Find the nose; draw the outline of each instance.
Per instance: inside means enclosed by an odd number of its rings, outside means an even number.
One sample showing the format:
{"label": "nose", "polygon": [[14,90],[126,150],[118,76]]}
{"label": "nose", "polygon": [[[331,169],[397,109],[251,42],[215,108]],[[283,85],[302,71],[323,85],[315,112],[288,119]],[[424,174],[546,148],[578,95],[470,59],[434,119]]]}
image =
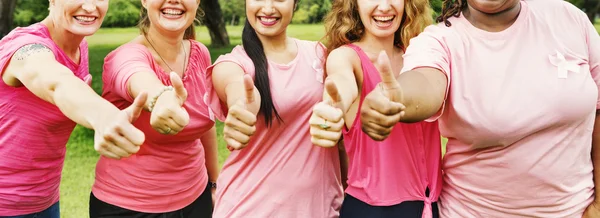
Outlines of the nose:
{"label": "nose", "polygon": [[380,3],[377,8],[379,10],[382,12],[387,12],[391,10],[392,9],[391,6],[391,1],[393,0],[381,0]]}
{"label": "nose", "polygon": [[265,3],[265,4],[261,10],[267,15],[271,15],[274,14],[275,11],[273,5],[273,0],[266,0]]}
{"label": "nose", "polygon": [[167,0],[167,2],[172,4],[176,4],[180,2],[180,0]]}
{"label": "nose", "polygon": [[96,0],[84,0],[84,2],[82,6],[82,9],[89,13],[94,12],[96,9]]}

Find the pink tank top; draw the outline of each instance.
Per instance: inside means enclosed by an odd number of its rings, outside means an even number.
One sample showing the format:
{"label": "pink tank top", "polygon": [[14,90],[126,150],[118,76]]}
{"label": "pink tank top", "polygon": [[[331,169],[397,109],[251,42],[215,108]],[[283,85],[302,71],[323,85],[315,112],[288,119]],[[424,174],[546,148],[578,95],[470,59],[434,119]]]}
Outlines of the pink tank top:
{"label": "pink tank top", "polygon": [[[441,190],[441,139],[437,122],[421,122],[409,124],[399,123],[394,127],[391,134],[386,140],[379,142],[373,140],[361,130],[360,113],[357,113],[353,126],[349,129],[344,131],[343,136],[346,150],[350,160],[348,172],[348,186],[346,193],[368,204],[375,206],[389,206],[399,204],[405,201],[424,201],[426,206],[422,217],[431,217],[431,203],[437,201]],[[363,84],[360,96],[359,108],[368,93],[372,91],[381,80],[378,71],[361,48],[353,44],[346,45],[355,50],[360,57],[363,74]],[[425,195],[428,188],[430,190],[429,195]]]}
{"label": "pink tank top", "polygon": [[[21,215],[39,212],[49,207],[59,200],[59,186],[66,149],[66,144],[76,124],[64,115],[56,106],[37,97],[25,87],[10,87],[0,80],[0,216],[10,216]],[[41,44],[49,48],[54,54],[56,60],[71,70],[76,76],[90,84],[92,80],[88,70],[88,48],[85,40],[80,43],[80,64],[75,63],[52,41],[47,27],[42,24],[38,23],[27,27],[15,29],[0,41],[0,69],[5,69],[13,54],[25,45],[34,44]]]}

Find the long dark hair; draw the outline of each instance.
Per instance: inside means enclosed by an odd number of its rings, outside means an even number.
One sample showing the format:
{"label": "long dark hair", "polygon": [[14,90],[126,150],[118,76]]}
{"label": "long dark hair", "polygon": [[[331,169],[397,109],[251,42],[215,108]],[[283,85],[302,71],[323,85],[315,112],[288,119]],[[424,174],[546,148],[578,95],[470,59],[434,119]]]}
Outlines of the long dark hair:
{"label": "long dark hair", "polygon": [[446,26],[450,27],[451,25],[450,21],[447,19],[453,16],[456,17],[460,16],[461,11],[468,7],[467,0],[444,0],[443,2],[441,15],[437,17],[436,21],[439,23],[439,22],[443,22]]}
{"label": "long dark hair", "polygon": [[[283,121],[274,105],[271,93],[268,71],[268,64],[263,45],[256,32],[250,24],[247,18],[242,33],[242,44],[245,51],[252,61],[255,69],[255,74],[254,83],[260,94],[261,102],[259,113],[263,115],[267,126],[271,126],[273,121],[274,116],[279,122]],[[294,6],[296,6],[299,0],[294,0]]]}

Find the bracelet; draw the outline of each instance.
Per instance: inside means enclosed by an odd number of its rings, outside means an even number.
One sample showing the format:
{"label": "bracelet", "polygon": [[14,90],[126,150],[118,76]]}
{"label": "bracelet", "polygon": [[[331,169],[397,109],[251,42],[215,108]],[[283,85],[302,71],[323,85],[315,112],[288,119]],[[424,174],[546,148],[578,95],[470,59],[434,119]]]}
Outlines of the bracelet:
{"label": "bracelet", "polygon": [[217,186],[218,185],[214,182],[208,181],[208,184],[210,188],[216,188]]}
{"label": "bracelet", "polygon": [[175,89],[171,86],[164,86],[155,96],[151,98],[149,104],[148,108],[149,112],[153,112],[152,111],[155,105],[157,100],[163,93],[167,91],[171,91]]}

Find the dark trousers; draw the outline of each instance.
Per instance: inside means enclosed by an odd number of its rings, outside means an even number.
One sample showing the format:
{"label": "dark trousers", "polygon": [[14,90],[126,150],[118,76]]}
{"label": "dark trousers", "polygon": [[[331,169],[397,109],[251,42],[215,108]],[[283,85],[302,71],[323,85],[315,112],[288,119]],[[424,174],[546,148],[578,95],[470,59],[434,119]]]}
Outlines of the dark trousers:
{"label": "dark trousers", "polygon": [[25,215],[13,216],[0,216],[0,218],[59,218],[60,216],[60,210],[59,201],[48,208],[40,212]]}
{"label": "dark trousers", "polygon": [[[421,218],[423,213],[424,205],[424,201],[406,201],[396,205],[388,206],[372,206],[357,199],[350,195],[346,194],[342,206],[340,213],[340,218]],[[433,218],[439,218],[439,209],[435,201],[432,205],[432,210]]]}
{"label": "dark trousers", "polygon": [[211,192],[208,186],[203,193],[193,202],[189,205],[179,210],[163,213],[146,213],[129,210],[113,205],[109,204],[98,199],[91,192],[90,197],[90,203],[89,212],[90,218],[163,218],[211,218],[212,216],[213,209]]}

